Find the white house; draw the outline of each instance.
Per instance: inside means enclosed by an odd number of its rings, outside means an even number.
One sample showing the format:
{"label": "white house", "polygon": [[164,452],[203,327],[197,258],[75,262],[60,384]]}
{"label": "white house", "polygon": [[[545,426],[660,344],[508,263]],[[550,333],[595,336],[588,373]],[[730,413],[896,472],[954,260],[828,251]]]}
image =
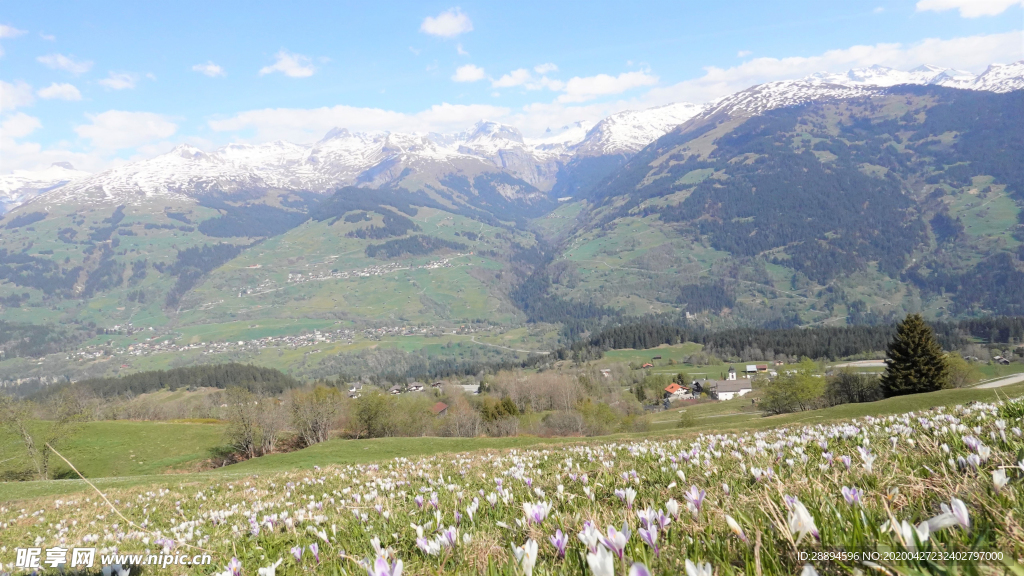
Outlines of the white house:
{"label": "white house", "polygon": [[709,380],[699,381],[701,388],[706,391],[710,391],[714,390],[718,396],[719,401],[730,400],[737,397],[742,396],[752,391],[752,384],[750,379],[745,379],[723,380]]}

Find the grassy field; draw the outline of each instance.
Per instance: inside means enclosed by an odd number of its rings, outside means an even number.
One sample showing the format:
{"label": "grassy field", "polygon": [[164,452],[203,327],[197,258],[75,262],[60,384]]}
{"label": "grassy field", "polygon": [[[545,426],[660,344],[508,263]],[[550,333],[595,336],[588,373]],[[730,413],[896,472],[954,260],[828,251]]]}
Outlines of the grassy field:
{"label": "grassy field", "polygon": [[[101,421],[84,423],[73,437],[59,445],[59,449],[86,477],[135,476],[187,470],[201,462],[216,456],[225,442],[226,425],[127,421]],[[5,429],[0,430],[0,475],[21,472],[28,469],[20,439]],[[51,462],[55,478],[75,477],[69,468],[54,457]]]}
{"label": "grassy field", "polygon": [[[695,425],[685,429],[678,429],[679,409],[652,414],[653,428],[649,433],[619,434],[591,439],[523,437],[507,438],[390,438],[355,440],[337,439],[299,451],[263,457],[199,474],[169,474],[186,470],[220,452],[224,442],[224,425],[117,421],[90,423],[62,451],[80,470],[100,486],[177,485],[223,475],[234,477],[278,471],[309,469],[316,465],[378,462],[397,458],[528,447],[685,435],[723,431],[760,430],[782,426],[818,424],[871,415],[882,416],[979,401],[992,402],[1001,398],[1024,395],[1024,383],[986,390],[962,389],[893,398],[872,403],[843,405],[831,408],[770,417],[751,411],[749,399],[705,403],[686,408],[694,417]],[[78,479],[44,482],[37,481],[0,483],[0,501],[84,491],[90,488]],[[0,454],[16,457],[20,448],[15,438],[0,435]]]}
{"label": "grassy field", "polygon": [[[125,554],[162,547],[184,552],[198,548],[213,554],[216,566],[182,570],[206,575],[230,563],[242,575],[273,565],[277,574],[361,573],[379,557],[377,574],[394,573],[383,565],[400,561],[408,574],[620,574],[636,562],[656,574],[698,573],[718,576],[807,573],[807,560],[821,574],[845,574],[870,567],[853,561],[804,557],[802,553],[826,550],[1004,552],[1002,559],[956,561],[878,558],[888,574],[1018,574],[1024,551],[1016,518],[1024,511],[1016,452],[1024,448],[1020,429],[1023,404],[975,403],[928,411],[927,407],[965,401],[974,391],[952,391],[874,404],[873,415],[902,410],[890,416],[832,425],[864,405],[822,415],[815,423],[765,418],[766,427],[746,428],[733,434],[619,436],[531,446],[520,439],[441,446],[409,443],[404,457],[372,463],[333,442],[309,451],[248,463],[249,469],[230,467],[211,474],[112,481],[99,483],[125,516],[143,524],[117,533],[102,528],[109,506],[92,494],[49,493],[28,482],[22,496],[36,499],[0,508],[0,537],[13,545],[78,546],[89,541],[112,542]],[[512,449],[448,454],[468,446]],[[385,451],[383,440],[361,446],[366,452]],[[13,562],[13,549],[0,549],[0,562]]]}

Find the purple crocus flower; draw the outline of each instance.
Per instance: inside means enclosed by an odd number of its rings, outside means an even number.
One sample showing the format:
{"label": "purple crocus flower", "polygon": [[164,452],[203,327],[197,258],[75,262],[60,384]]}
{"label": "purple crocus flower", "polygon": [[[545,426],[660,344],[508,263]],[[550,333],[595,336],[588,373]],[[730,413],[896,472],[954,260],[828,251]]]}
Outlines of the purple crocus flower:
{"label": "purple crocus flower", "polygon": [[439,508],[438,494],[435,492],[431,494],[430,503],[432,507],[436,509]]}
{"label": "purple crocus flower", "polygon": [[456,544],[458,539],[457,530],[454,526],[450,526],[442,531],[442,536],[446,543],[447,543],[448,547],[452,547]]}
{"label": "purple crocus flower", "polygon": [[664,511],[658,509],[657,516],[655,519],[659,529],[663,531],[667,531],[667,527],[671,522],[672,520],[670,516],[666,515]]}
{"label": "purple crocus flower", "polygon": [[839,457],[840,461],[842,462],[847,470],[849,470],[852,462],[851,457],[847,455],[843,455]]}
{"label": "purple crocus flower", "polygon": [[240,561],[236,558],[232,557],[227,567],[229,573],[230,571],[231,576],[241,576],[242,565]]}
{"label": "purple crocus flower", "polygon": [[368,576],[401,576],[403,568],[403,564],[402,560],[397,560],[389,565],[386,559],[379,555],[374,562],[368,564],[367,568]]}
{"label": "purple crocus flower", "polygon": [[523,504],[524,514],[528,522],[539,525],[544,521],[550,512],[552,507],[550,502],[529,503],[525,502]]}
{"label": "purple crocus flower", "polygon": [[320,561],[319,556],[319,548],[317,543],[313,543],[309,545],[309,550],[313,553],[317,563],[319,564]]}
{"label": "purple crocus flower", "polygon": [[419,509],[422,509],[424,504],[424,499],[422,495],[417,495],[414,500]]}
{"label": "purple crocus flower", "polygon": [[844,497],[848,505],[853,505],[861,502],[862,491],[854,487],[850,487],[842,486],[841,490]]}
{"label": "purple crocus flower", "polygon": [[566,549],[568,542],[568,536],[559,529],[557,529],[555,534],[549,537],[549,539],[552,544],[557,550],[559,559],[564,558]]}
{"label": "purple crocus flower", "polygon": [[699,490],[695,485],[691,485],[690,489],[684,493],[684,497],[686,498],[692,514],[696,517],[699,513],[706,494],[705,490]]}
{"label": "purple crocus flower", "polygon": [[628,576],[651,576],[651,573],[647,567],[642,563],[637,562],[632,564],[628,572]]}
{"label": "purple crocus flower", "polygon": [[621,560],[623,557],[625,547],[631,535],[628,525],[624,523],[621,531],[617,531],[613,526],[609,526],[607,530],[607,537],[602,537],[602,543],[610,550]]}
{"label": "purple crocus flower", "polygon": [[644,528],[638,528],[638,534],[642,541],[654,550],[656,556],[660,556],[660,551],[657,545],[658,531]]}
{"label": "purple crocus flower", "polygon": [[291,548],[291,551],[297,563],[300,561],[303,554],[304,550],[301,546],[296,546]]}

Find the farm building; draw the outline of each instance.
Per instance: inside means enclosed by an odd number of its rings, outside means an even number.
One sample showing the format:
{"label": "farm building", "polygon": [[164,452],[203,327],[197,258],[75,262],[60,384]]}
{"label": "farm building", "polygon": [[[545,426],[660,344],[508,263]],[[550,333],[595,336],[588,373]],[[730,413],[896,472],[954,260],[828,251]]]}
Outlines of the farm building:
{"label": "farm building", "polygon": [[673,382],[664,389],[666,399],[672,400],[693,398],[690,390],[681,386],[677,383]]}

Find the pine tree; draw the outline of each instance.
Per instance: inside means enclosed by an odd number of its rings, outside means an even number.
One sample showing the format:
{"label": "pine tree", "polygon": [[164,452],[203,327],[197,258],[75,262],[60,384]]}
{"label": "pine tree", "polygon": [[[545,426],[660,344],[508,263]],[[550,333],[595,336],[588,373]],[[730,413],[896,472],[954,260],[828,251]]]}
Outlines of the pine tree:
{"label": "pine tree", "polygon": [[931,329],[920,314],[909,314],[904,321],[897,325],[897,333],[889,344],[887,366],[881,382],[882,388],[887,397],[917,393],[934,391],[945,387],[948,381],[947,368],[942,350],[935,339]]}

